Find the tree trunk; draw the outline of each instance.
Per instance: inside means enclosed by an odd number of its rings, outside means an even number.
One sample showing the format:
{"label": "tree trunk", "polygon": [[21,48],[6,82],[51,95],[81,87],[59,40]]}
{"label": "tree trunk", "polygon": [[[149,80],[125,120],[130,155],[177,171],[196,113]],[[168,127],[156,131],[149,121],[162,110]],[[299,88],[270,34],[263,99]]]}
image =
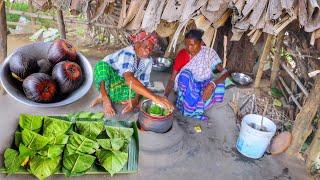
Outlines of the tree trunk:
{"label": "tree trunk", "polygon": [[268,55],[269,55],[272,45],[272,41],[273,35],[269,34],[268,33],[267,39],[265,43],[263,51],[261,56],[259,60],[259,65],[255,80],[254,87],[257,88],[260,86],[260,83],[263,73],[264,66]]}
{"label": "tree trunk", "polygon": [[62,39],[66,39],[66,34],[65,25],[64,21],[63,14],[62,10],[58,9],[57,12],[57,17],[58,23],[60,34]]}
{"label": "tree trunk", "polygon": [[315,40],[315,45],[316,49],[320,50],[320,38],[319,38]]}
{"label": "tree trunk", "polygon": [[275,53],[272,66],[270,81],[271,82],[271,86],[275,86],[276,80],[276,78],[278,75],[280,65],[281,55],[281,51],[283,43],[284,35],[284,31],[282,31],[277,35],[275,49]]}
{"label": "tree trunk", "polygon": [[315,84],[305,103],[300,111],[297,115],[294,124],[292,134],[293,136],[292,143],[287,151],[287,154],[291,156],[297,155],[300,151],[302,146],[309,135],[311,134],[312,130],[311,124],[314,117],[320,105],[320,77],[318,76],[315,81]]}
{"label": "tree trunk", "polygon": [[[32,13],[33,13],[33,11],[32,0],[28,0],[29,12]],[[32,25],[35,25],[36,23],[36,19],[32,17],[31,18]]]}
{"label": "tree trunk", "polygon": [[5,4],[4,0],[0,0],[0,63],[3,62],[7,55],[7,28],[6,19]]}
{"label": "tree trunk", "polygon": [[310,146],[307,151],[307,155],[306,164],[308,172],[312,174],[317,173],[318,175],[320,171],[318,169],[316,173],[315,170],[313,167],[318,163],[319,166],[320,164],[319,165],[320,149],[320,122],[318,122],[318,128],[316,133],[314,137]]}

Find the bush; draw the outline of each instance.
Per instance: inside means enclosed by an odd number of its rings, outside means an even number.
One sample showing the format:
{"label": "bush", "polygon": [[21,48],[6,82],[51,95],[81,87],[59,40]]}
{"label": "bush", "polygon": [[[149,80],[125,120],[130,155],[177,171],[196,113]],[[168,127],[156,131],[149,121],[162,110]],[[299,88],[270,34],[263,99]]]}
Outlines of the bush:
{"label": "bush", "polygon": [[[18,2],[12,3],[8,0],[5,1],[6,5],[7,10],[8,9],[17,10],[21,11],[28,12],[29,7],[27,3],[20,3]],[[18,22],[20,17],[20,15],[12,14],[7,13],[7,17],[6,15],[7,21],[12,22]],[[31,18],[26,18],[29,19]]]}

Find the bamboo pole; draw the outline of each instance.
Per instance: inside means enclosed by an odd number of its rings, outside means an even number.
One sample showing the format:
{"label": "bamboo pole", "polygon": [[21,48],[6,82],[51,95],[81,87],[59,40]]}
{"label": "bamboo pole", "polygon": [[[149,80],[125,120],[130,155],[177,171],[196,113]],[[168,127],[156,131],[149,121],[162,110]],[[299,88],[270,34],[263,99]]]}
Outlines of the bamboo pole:
{"label": "bamboo pole", "polygon": [[[33,13],[33,11],[32,0],[28,0],[29,12],[29,13]],[[31,17],[31,21],[32,25],[35,25],[36,23],[36,19],[33,17]]]}
{"label": "bamboo pole", "polygon": [[272,45],[272,41],[273,35],[269,34],[268,33],[267,39],[264,46],[263,52],[259,60],[259,65],[255,81],[254,86],[256,88],[258,88],[260,84],[261,78],[263,74],[263,70],[267,57],[268,56]]}
{"label": "bamboo pole", "polygon": [[[45,15],[41,14],[25,12],[21,11],[13,10],[7,10],[7,13],[10,14],[15,14],[27,17],[32,17],[37,18],[46,19],[54,21],[57,21],[57,17]],[[116,29],[118,27],[116,26],[103,24],[101,23],[93,23],[85,21],[81,21],[74,19],[64,19],[65,24],[66,23],[75,24],[80,24],[91,25],[99,27],[110,28]]]}
{"label": "bamboo pole", "polygon": [[226,66],[227,60],[227,36],[224,36],[223,47],[224,45],[224,52],[223,56],[224,54],[223,61],[223,68],[227,67]]}
{"label": "bamboo pole", "polygon": [[3,62],[7,55],[7,30],[6,17],[5,4],[4,0],[0,0],[0,63]]}
{"label": "bamboo pole", "polygon": [[290,76],[297,84],[305,95],[308,97],[309,93],[299,79],[284,63],[280,63],[282,68],[287,72]]}
{"label": "bamboo pole", "polygon": [[[316,77],[315,84],[313,88],[310,93],[310,95],[307,99],[301,110],[297,115],[295,120],[292,132],[292,143],[286,152],[287,152],[288,155],[292,156],[296,156],[300,151],[302,146],[312,131],[312,121],[317,112],[318,109],[320,105],[320,93],[319,95],[320,87],[320,77]],[[310,149],[309,152],[311,152]]]}
{"label": "bamboo pole", "polygon": [[62,11],[63,10],[59,9],[57,11],[57,20],[59,28],[60,34],[62,39],[66,39],[66,32],[64,20]]}
{"label": "bamboo pole", "polygon": [[292,99],[295,104],[296,104],[299,109],[301,109],[302,108],[300,104],[294,96],[294,95],[288,86],[285,82],[282,77],[279,77],[279,79],[281,83],[285,89]]}
{"label": "bamboo pole", "polygon": [[276,40],[275,51],[275,55],[273,61],[271,72],[270,83],[271,81],[271,86],[275,86],[276,80],[276,76],[277,78],[280,67],[281,51],[283,43],[284,35],[285,31],[282,31],[277,35]]}

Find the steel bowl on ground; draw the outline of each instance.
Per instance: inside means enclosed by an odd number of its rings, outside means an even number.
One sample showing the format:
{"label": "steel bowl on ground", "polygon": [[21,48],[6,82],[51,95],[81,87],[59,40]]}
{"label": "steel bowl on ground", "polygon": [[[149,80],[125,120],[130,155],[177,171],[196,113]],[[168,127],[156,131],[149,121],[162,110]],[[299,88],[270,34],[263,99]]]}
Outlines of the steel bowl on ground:
{"label": "steel bowl on ground", "polygon": [[233,73],[231,74],[233,81],[240,85],[241,85],[245,86],[250,84],[250,82],[251,84],[253,80],[249,75],[242,73],[241,73],[235,72],[237,73]]}
{"label": "steel bowl on ground", "polygon": [[23,88],[18,88],[17,84],[11,75],[9,64],[11,58],[14,53],[20,52],[25,53],[29,55],[33,58],[40,60],[41,59],[47,59],[47,54],[48,50],[52,43],[38,42],[28,45],[24,46],[15,50],[12,54],[7,57],[1,67],[0,78],[3,87],[8,94],[12,97],[19,102],[29,106],[46,108],[49,107],[58,107],[73,103],[85,95],[89,90],[92,84],[93,80],[93,74],[91,65],[87,58],[77,51],[78,62],[81,68],[82,68],[84,80],[81,86],[71,93],[62,99],[51,103],[40,103],[32,101],[26,98],[22,89]]}
{"label": "steel bowl on ground", "polygon": [[171,60],[167,58],[161,57],[156,57],[158,58],[153,58],[153,63],[152,68],[153,66],[153,70],[163,72],[169,71],[172,65],[172,60]]}
{"label": "steel bowl on ground", "polygon": [[152,103],[153,102],[149,99],[148,99],[146,100],[145,100],[141,103],[139,115],[138,120],[139,125],[141,130],[150,131],[158,133],[164,133],[168,131],[172,126],[173,122],[173,112],[170,112],[168,115],[164,116],[153,116],[147,113],[148,108]]}

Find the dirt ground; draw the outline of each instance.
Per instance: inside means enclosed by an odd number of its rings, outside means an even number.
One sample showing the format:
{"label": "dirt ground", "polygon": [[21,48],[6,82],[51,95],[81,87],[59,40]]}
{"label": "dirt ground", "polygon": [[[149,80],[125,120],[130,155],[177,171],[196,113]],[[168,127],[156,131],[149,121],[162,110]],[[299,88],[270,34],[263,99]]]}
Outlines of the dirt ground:
{"label": "dirt ground", "polygon": [[[217,104],[206,113],[210,118],[208,122],[201,122],[182,117],[179,113],[175,113],[176,126],[180,131],[175,132],[183,137],[178,140],[174,134],[167,134],[161,135],[148,132],[143,132],[139,135],[141,139],[141,143],[146,143],[144,137],[154,138],[153,141],[165,147],[165,143],[170,143],[173,145],[162,150],[148,151],[140,147],[147,144],[140,144],[139,165],[139,169],[137,173],[124,175],[115,175],[115,177],[91,175],[71,178],[74,179],[105,179],[107,178],[120,180],[125,179],[171,179],[212,180],[216,179],[254,180],[266,179],[271,180],[284,180],[288,179],[299,180],[308,179],[302,162],[289,159],[283,155],[277,156],[266,155],[262,158],[258,160],[254,160],[246,158],[239,154],[235,148],[235,144],[239,131],[235,123],[235,118],[233,112],[227,104],[231,99],[234,92],[238,90],[237,86],[226,90],[225,99],[223,103]],[[88,93],[82,98],[74,103],[60,108],[45,108],[39,109],[26,106],[16,101],[7,94],[0,97],[0,115],[1,119],[0,140],[0,166],[3,166],[3,155],[4,149],[10,145],[13,139],[14,132],[18,124],[18,118],[20,113],[29,113],[45,115],[62,114],[79,111],[101,111],[101,105],[90,110],[89,105],[98,92],[92,87]],[[9,39],[9,52],[29,42],[27,40]],[[168,73],[153,72],[151,79],[166,82],[169,77]],[[34,177],[25,175],[20,175],[6,176],[1,174],[0,179],[34,179]],[[117,116],[116,119],[127,120],[137,120],[137,112],[130,114]],[[200,125],[202,129],[202,133],[197,133],[193,130],[195,125]],[[93,64],[101,57],[96,57],[87,56]],[[53,176],[48,179],[65,179],[65,176]],[[119,113],[121,107],[116,107]],[[246,91],[243,87],[240,91]],[[150,147],[157,149],[157,147],[153,147],[149,144]],[[171,143],[175,140],[178,143]],[[173,95],[169,98],[174,99]]]}

